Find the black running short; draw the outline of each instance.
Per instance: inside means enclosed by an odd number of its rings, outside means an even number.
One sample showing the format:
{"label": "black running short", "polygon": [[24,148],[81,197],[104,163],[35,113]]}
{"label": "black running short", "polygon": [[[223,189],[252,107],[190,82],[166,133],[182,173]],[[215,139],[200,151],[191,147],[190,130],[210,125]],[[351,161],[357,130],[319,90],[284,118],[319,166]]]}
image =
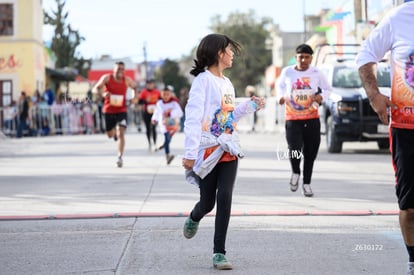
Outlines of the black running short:
{"label": "black running short", "polygon": [[118,125],[125,128],[127,127],[127,113],[117,113],[113,114],[109,113],[104,113],[105,119],[106,131],[110,131],[116,127]]}
{"label": "black running short", "polygon": [[402,210],[406,210],[410,208],[414,208],[414,171],[413,167],[414,159],[414,148],[413,144],[414,138],[414,130],[407,129],[391,128],[391,150],[396,179],[396,193],[398,200],[399,208]]}

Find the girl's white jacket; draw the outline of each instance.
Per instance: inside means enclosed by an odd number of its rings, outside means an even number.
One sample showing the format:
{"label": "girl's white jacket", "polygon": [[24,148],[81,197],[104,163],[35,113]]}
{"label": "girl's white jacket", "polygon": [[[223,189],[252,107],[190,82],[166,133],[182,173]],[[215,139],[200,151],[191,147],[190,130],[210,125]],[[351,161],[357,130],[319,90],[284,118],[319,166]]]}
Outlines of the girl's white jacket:
{"label": "girl's white jacket", "polygon": [[172,100],[168,102],[164,102],[161,98],[156,104],[156,108],[153,114],[151,119],[159,123],[160,130],[163,134],[167,132],[166,126],[164,123],[164,118],[165,112],[169,111],[171,120],[172,119],[178,119],[182,117],[183,113],[183,112],[180,105],[179,104],[176,100]]}
{"label": "girl's white jacket", "polygon": [[[185,139],[185,149],[184,158],[192,160],[196,160],[193,169],[195,171],[202,165],[205,150],[200,144],[203,131],[210,132],[211,125],[217,110],[222,108],[223,97],[232,97],[230,101],[235,102],[235,93],[234,88],[230,80],[226,77],[221,78],[214,75],[207,70],[198,75],[193,81],[189,94],[189,98],[185,110],[185,121],[184,125]],[[249,99],[234,107],[233,114],[233,122],[237,123],[244,115],[252,113],[257,110],[256,104]],[[236,126],[234,131],[236,131]]]}

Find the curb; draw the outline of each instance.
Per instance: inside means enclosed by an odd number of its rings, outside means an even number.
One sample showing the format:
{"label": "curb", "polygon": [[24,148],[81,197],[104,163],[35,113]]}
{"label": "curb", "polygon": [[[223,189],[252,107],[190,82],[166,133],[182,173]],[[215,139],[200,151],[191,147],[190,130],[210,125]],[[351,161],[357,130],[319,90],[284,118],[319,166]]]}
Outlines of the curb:
{"label": "curb", "polygon": [[[77,214],[38,215],[8,215],[0,216],[0,221],[13,221],[36,220],[58,220],[81,219],[93,219],[116,218],[134,218],[163,217],[185,217],[189,215],[189,212],[126,212],[124,213]],[[236,211],[232,212],[231,216],[239,217],[242,216],[248,217],[261,216],[373,216],[396,215],[400,214],[398,210],[385,210],[381,211],[363,210],[356,210],[352,211],[280,211],[254,211],[246,212]],[[206,216],[215,216],[215,213],[211,213]]]}

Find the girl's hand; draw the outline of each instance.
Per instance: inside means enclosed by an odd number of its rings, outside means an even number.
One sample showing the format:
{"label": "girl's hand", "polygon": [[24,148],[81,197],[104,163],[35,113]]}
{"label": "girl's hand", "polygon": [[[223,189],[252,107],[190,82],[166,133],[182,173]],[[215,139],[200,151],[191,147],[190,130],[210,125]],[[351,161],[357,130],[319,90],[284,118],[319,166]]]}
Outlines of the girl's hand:
{"label": "girl's hand", "polygon": [[182,161],[182,165],[185,169],[192,170],[192,169],[194,166],[195,160],[191,160],[183,158]]}
{"label": "girl's hand", "polygon": [[252,96],[251,99],[257,106],[257,110],[261,110],[265,105],[265,99],[262,97],[258,98],[260,97]]}

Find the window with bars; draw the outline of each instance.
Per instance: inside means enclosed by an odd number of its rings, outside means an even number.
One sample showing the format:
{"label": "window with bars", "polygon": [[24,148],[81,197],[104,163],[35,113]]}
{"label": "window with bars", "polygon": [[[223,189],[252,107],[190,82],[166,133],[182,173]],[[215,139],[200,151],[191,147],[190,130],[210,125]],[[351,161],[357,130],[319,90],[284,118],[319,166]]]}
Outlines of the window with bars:
{"label": "window with bars", "polygon": [[13,4],[0,4],[0,36],[6,36],[13,35],[14,31],[13,26]]}

